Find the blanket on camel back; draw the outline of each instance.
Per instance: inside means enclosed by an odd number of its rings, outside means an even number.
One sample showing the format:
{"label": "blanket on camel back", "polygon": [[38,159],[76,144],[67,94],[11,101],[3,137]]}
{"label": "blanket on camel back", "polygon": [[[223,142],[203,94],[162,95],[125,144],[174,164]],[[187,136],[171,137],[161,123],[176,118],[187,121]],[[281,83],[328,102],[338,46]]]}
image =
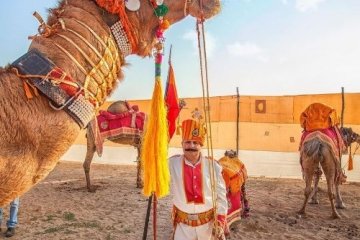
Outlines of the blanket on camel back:
{"label": "blanket on camel back", "polygon": [[341,151],[343,150],[345,146],[341,135],[338,126],[339,122],[337,117],[336,110],[328,106],[321,103],[313,103],[308,106],[300,116],[300,122],[301,126],[304,130],[301,139],[299,149],[300,150],[305,142],[317,137],[327,143],[331,148],[335,156],[339,159]]}
{"label": "blanket on camel back", "polygon": [[[96,151],[99,156],[103,155],[102,154],[103,148],[103,144],[106,139],[112,140],[122,138],[127,139],[129,143],[133,142],[137,142],[140,144],[141,137],[143,130],[146,117],[145,112],[140,112],[137,105],[130,106],[126,101],[127,107],[127,111],[119,113],[113,113],[115,112],[101,110],[95,119],[91,122],[90,126],[93,140],[95,141]],[[135,138],[139,141],[134,141]]]}

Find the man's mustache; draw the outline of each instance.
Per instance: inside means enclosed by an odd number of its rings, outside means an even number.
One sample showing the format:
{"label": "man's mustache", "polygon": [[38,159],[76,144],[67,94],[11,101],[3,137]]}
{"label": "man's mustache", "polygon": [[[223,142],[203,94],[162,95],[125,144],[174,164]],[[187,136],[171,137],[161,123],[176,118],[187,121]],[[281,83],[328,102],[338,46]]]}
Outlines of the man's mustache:
{"label": "man's mustache", "polygon": [[184,150],[186,151],[197,152],[199,150],[191,148],[187,148],[187,149]]}

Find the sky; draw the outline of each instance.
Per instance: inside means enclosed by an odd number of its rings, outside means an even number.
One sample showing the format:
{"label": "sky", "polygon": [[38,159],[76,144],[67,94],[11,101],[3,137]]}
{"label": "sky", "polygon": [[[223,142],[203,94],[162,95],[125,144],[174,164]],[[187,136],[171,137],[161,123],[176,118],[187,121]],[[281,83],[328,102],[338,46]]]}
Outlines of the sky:
{"label": "sky", "polygon": [[[241,95],[254,95],[273,96],[328,93],[340,93],[342,87],[348,92],[360,92],[360,0],[222,0],[222,10],[220,14],[205,22],[209,86],[210,96],[235,95],[237,86]],[[165,33],[166,38],[162,76],[164,87],[168,68],[167,61],[171,44],[172,46],[172,60],[179,98],[202,96],[201,78],[196,33],[196,20],[190,16],[182,21],[173,25]],[[7,65],[25,53],[30,43],[27,37],[37,33],[38,21],[31,15],[36,10],[46,19],[46,8],[56,6],[56,0],[14,0],[0,2],[0,65]],[[130,55],[126,60],[131,65],[125,68],[125,78],[108,100],[150,99],[154,86],[154,58],[142,58]]]}

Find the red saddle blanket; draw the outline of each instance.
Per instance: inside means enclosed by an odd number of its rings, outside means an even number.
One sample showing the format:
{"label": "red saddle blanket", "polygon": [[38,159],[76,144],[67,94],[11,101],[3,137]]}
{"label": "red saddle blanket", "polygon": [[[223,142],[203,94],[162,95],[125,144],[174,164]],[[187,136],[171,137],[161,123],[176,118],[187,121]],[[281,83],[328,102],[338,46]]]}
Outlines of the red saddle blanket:
{"label": "red saddle blanket", "polygon": [[145,118],[145,113],[137,111],[136,111],[132,109],[130,110],[122,113],[116,114],[106,111],[100,111],[100,113],[97,117],[98,124],[100,132],[101,133],[112,130],[124,127],[137,129],[141,131],[143,130]]}
{"label": "red saddle blanket", "polygon": [[336,127],[331,127],[326,129],[322,129],[313,131],[304,131],[301,138],[299,149],[301,151],[303,144],[308,141],[314,138],[319,138],[328,144],[331,148],[333,152],[336,157],[340,156],[340,153],[344,150],[345,146],[341,135],[339,129],[335,126]]}
{"label": "red saddle blanket", "polygon": [[95,142],[97,154],[101,157],[103,150],[103,142],[107,139],[116,139],[120,138],[133,139],[140,139],[144,126],[145,119],[146,117],[145,113],[139,111],[137,106],[132,106],[129,111],[118,114],[116,114],[106,111],[100,111],[100,113],[95,120],[91,121],[89,125],[91,130],[90,132],[93,140]]}
{"label": "red saddle blanket", "polygon": [[340,160],[342,152],[347,149],[346,148],[339,130],[336,125],[335,127],[330,127],[330,128],[312,131],[305,131],[303,132],[299,148],[300,152],[300,162],[302,170],[303,171],[302,159],[304,149],[303,147],[305,143],[311,140],[316,138],[328,144],[332,152],[332,153],[336,160],[339,164],[335,165],[337,166],[335,177],[335,182],[337,182],[341,183],[345,182],[346,176],[342,173],[340,164]]}

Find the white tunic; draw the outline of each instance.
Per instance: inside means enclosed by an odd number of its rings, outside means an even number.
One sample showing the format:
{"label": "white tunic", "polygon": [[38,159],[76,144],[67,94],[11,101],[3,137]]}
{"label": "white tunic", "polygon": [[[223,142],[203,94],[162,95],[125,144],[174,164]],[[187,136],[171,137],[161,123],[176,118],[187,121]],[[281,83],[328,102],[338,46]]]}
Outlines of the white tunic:
{"label": "white tunic", "polygon": [[[169,159],[169,163],[171,178],[171,192],[173,199],[173,204],[182,211],[191,214],[205,212],[213,208],[212,192],[210,174],[210,165],[213,162],[207,158],[201,156],[200,161],[193,165],[185,159],[184,155],[175,155]],[[206,240],[211,239],[213,220],[208,223],[197,227],[188,226],[187,224],[179,223],[174,234],[174,240]],[[220,165],[215,161],[215,176],[217,203],[217,214],[222,215],[226,215],[228,209],[225,184],[221,173],[222,169]]]}

